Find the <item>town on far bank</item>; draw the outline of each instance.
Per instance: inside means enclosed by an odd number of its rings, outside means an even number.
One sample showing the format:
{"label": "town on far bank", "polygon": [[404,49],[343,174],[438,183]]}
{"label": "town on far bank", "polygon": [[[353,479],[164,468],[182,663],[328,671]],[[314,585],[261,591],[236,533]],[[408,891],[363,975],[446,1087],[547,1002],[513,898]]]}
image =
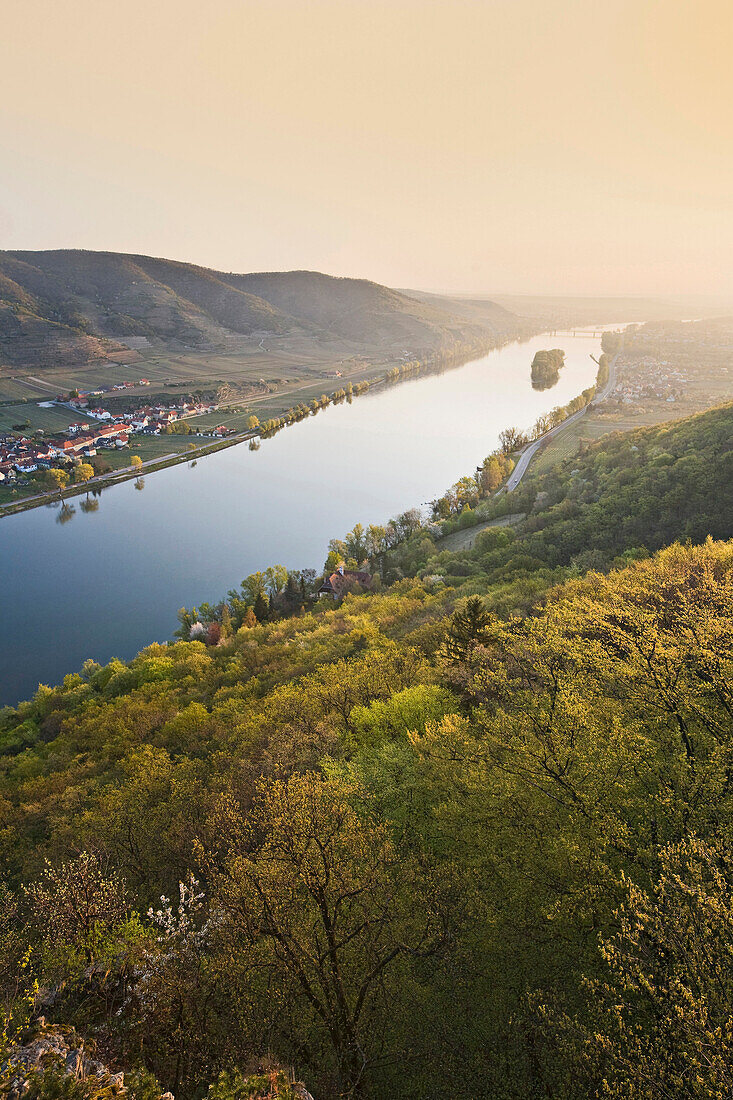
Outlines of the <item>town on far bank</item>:
{"label": "town on far bank", "polygon": [[[0,407],[0,516],[57,499],[60,494],[78,492],[83,485],[96,492],[107,483],[152,471],[248,439],[253,450],[259,447],[258,436],[266,437],[333,404],[348,403],[377,384],[394,384],[425,369],[440,369],[465,361],[461,353],[437,355],[424,362],[405,349],[395,363],[357,358],[321,369],[306,383],[260,377],[256,382],[203,383],[172,395],[160,390],[185,384],[151,376],[132,381],[111,381],[86,390],[79,387],[35,401],[17,397]],[[28,374],[29,385],[38,386],[42,380]],[[17,389],[26,379],[10,379]],[[154,386],[146,402],[144,388]]]}
{"label": "town on far bank", "polygon": [[[371,381],[346,381],[333,392],[297,402],[279,415],[260,420],[246,400],[241,405],[232,400],[231,387],[222,387],[225,399],[220,402],[193,394],[139,405],[140,394],[119,398],[121,392],[151,385],[149,378],[86,391],[77,389],[34,404],[26,402],[0,408],[0,515],[46,502],[67,491],[76,492],[85,485],[96,491],[109,480],[133,476],[249,438],[252,449],[260,446],[254,436],[268,436],[333,404],[349,401],[370,389]],[[422,364],[406,355],[375,381],[392,384],[422,369]],[[26,419],[7,426],[7,412]],[[342,371],[335,371],[335,377],[342,380]]]}
{"label": "town on far bank", "polygon": [[[145,451],[141,446],[143,441],[162,437],[195,435],[198,439],[222,439],[234,433],[234,429],[208,422],[192,426],[190,420],[211,415],[218,407],[215,402],[178,398],[167,403],[141,404],[124,411],[110,411],[105,395],[150,385],[149,379],[142,378],[134,382],[120,383],[108,388],[58,394],[54,399],[37,403],[39,409],[65,411],[70,422],[60,431],[49,431],[43,428],[32,429],[27,419],[12,426],[12,431],[0,431],[0,483],[6,501],[13,495],[19,498],[48,491],[62,490],[73,483],[79,484],[123,468],[139,469],[144,464],[140,454],[130,455],[131,447],[143,452],[148,460],[163,456],[160,447]],[[170,437],[162,449],[175,453]],[[255,428],[259,422],[252,416],[251,428]]]}

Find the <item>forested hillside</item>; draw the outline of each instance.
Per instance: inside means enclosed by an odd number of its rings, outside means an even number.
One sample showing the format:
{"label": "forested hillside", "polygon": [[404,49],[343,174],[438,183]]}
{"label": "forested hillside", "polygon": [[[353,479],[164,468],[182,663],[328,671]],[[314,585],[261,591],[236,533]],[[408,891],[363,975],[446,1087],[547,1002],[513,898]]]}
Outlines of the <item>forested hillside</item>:
{"label": "forested hillside", "polygon": [[[110,1067],[126,1069],[129,1094],[147,1100],[170,1088],[179,1098],[253,1096],[243,1078],[265,1055],[296,1073],[318,1100],[339,1097],[494,1100],[679,1097],[712,1100],[733,1092],[733,972],[731,968],[733,775],[733,571],[732,406],[682,422],[606,439],[543,478],[530,478],[511,498],[489,497],[479,479],[444,525],[395,524],[389,538],[354,531],[330,553],[368,553],[381,590],[333,601],[255,604],[252,584],[203,612],[199,639],[150,646],[129,663],[93,664],[1,716],[0,855],[4,876],[0,986],[7,1018],[5,1045],[24,1035],[35,1012],[94,1041]],[[467,551],[440,548],[445,532],[509,513],[526,516],[513,527],[486,527]],[[66,1086],[71,1100],[103,1093],[89,1080]],[[182,613],[182,633],[191,636],[192,614]]]}
{"label": "forested hillside", "polygon": [[[497,517],[507,513],[527,513],[518,531],[493,531],[479,537],[479,550],[468,557],[491,582],[503,574],[516,575],[539,568],[573,565],[574,569],[607,568],[618,556],[657,550],[676,540],[728,539],[733,535],[733,406],[726,405],[678,422],[608,436],[541,476],[529,476],[514,493],[481,506],[485,517]],[[455,554],[435,561],[432,551],[424,563],[453,575],[460,560]],[[405,554],[409,570],[414,568],[415,540],[398,550],[394,564]],[[496,556],[485,556],[492,542],[498,544]],[[461,516],[462,522],[476,522],[477,516]],[[501,572],[494,576],[493,566]]]}

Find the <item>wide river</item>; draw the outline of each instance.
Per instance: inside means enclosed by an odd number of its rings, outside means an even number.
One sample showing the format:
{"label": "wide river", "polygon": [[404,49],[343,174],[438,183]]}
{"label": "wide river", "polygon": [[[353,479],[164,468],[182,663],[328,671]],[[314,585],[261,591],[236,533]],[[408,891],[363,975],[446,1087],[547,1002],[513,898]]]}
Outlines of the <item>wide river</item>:
{"label": "wide river", "polygon": [[[441,494],[496,447],[500,430],[510,425],[529,428],[538,416],[576,396],[594,381],[600,340],[591,336],[543,336],[500,348],[464,366],[376,390],[285,429],[252,452],[246,443],[148,476],[141,492],[132,480],[103,491],[96,511],[82,511],[83,496],[72,499],[72,518],[59,524],[59,506],[43,507],[0,520],[0,548],[3,627],[0,637],[0,704],[12,704],[33,694],[39,682],[55,684],[89,657],[104,663],[114,656],[127,659],[149,642],[172,637],[178,607],[218,600],[249,573],[279,562],[290,568],[323,566],[329,538],[343,536],[357,522],[378,523]],[[529,366],[537,349],[562,346],[567,355],[558,385],[544,392],[532,391]]]}

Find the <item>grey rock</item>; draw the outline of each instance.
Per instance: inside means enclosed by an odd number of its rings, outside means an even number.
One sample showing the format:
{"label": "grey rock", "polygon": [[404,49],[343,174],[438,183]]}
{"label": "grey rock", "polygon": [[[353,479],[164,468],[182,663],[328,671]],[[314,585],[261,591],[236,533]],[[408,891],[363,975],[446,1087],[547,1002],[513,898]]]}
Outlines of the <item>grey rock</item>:
{"label": "grey rock", "polygon": [[80,1077],[83,1073],[84,1065],[83,1053],[79,1050],[72,1050],[67,1055],[65,1059],[66,1072]]}

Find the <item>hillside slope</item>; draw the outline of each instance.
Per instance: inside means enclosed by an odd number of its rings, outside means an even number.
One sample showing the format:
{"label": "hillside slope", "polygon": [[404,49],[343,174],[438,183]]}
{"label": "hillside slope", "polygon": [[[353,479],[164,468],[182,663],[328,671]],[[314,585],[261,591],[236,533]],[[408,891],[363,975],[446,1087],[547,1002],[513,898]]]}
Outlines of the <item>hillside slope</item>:
{"label": "hillside slope", "polygon": [[494,300],[483,298],[469,298],[462,296],[442,295],[436,293],[406,289],[402,293],[431,307],[442,310],[466,321],[477,324],[493,326],[500,330],[505,327],[516,325],[520,312],[512,312]]}
{"label": "hillside slope", "polygon": [[[705,538],[733,539],[733,403],[679,421],[609,435],[543,474],[530,474],[515,492],[494,498],[490,493],[475,509],[448,521],[446,530],[460,529],[469,537],[474,524],[498,523],[467,541],[465,549],[443,549],[445,540],[419,532],[384,556],[382,565],[388,580],[404,575],[442,577],[446,584],[489,595],[499,605],[521,611],[553,579],[590,569],[606,569],[628,557],[642,557],[675,541],[704,542]],[[497,526],[509,513],[525,518],[509,527]]]}
{"label": "hillside slope", "polygon": [[297,334],[323,348],[338,339],[363,348],[402,353],[403,348],[424,353],[450,347],[456,342],[516,334],[522,326],[511,314],[497,307],[474,316],[447,308],[446,299],[432,304],[366,280],[333,277],[310,271],[238,274],[215,271],[195,265],[145,256],[71,250],[36,252],[0,252],[0,363],[44,365],[54,361],[92,361],[122,350],[127,337],[145,337],[157,347],[173,351],[227,347],[234,336]]}
{"label": "hillside slope", "polygon": [[542,476],[530,479],[524,493],[516,492],[510,497],[512,509],[536,510],[526,524],[528,548],[543,545],[552,564],[565,564],[580,557],[584,569],[609,556],[640,546],[652,552],[675,540],[703,541],[708,536],[722,540],[733,537],[733,403],[681,420],[624,433],[611,434]]}
{"label": "hillside slope", "polygon": [[[98,1044],[109,1064],[130,1073],[131,1100],[154,1098],[170,1087],[179,1100],[208,1096],[220,1100],[257,1094],[241,1087],[242,1072],[264,1054],[293,1069],[320,1100],[349,1096],[372,1100],[524,1100],[529,1097],[653,1096],[645,1084],[659,1080],[666,1096],[694,1097],[677,1082],[695,1080],[695,1100],[731,1095],[733,979],[728,965],[733,889],[733,693],[733,540],[733,536],[732,404],[683,421],[604,439],[550,474],[529,479],[520,500],[530,515],[518,532],[496,527],[480,534],[472,551],[449,552],[408,513],[410,536],[374,555],[396,583],[370,594],[300,606],[308,578],[293,574],[269,610],[247,582],[223,604],[196,612],[210,625],[171,645],[150,645],[130,662],[94,663],[0,716],[0,1004],[23,1040],[27,1007],[42,998],[54,1025]],[[107,1094],[65,1090],[71,1100],[101,1100]],[[40,1096],[63,1095],[53,1080]],[[366,546],[361,526],[350,538]]]}

